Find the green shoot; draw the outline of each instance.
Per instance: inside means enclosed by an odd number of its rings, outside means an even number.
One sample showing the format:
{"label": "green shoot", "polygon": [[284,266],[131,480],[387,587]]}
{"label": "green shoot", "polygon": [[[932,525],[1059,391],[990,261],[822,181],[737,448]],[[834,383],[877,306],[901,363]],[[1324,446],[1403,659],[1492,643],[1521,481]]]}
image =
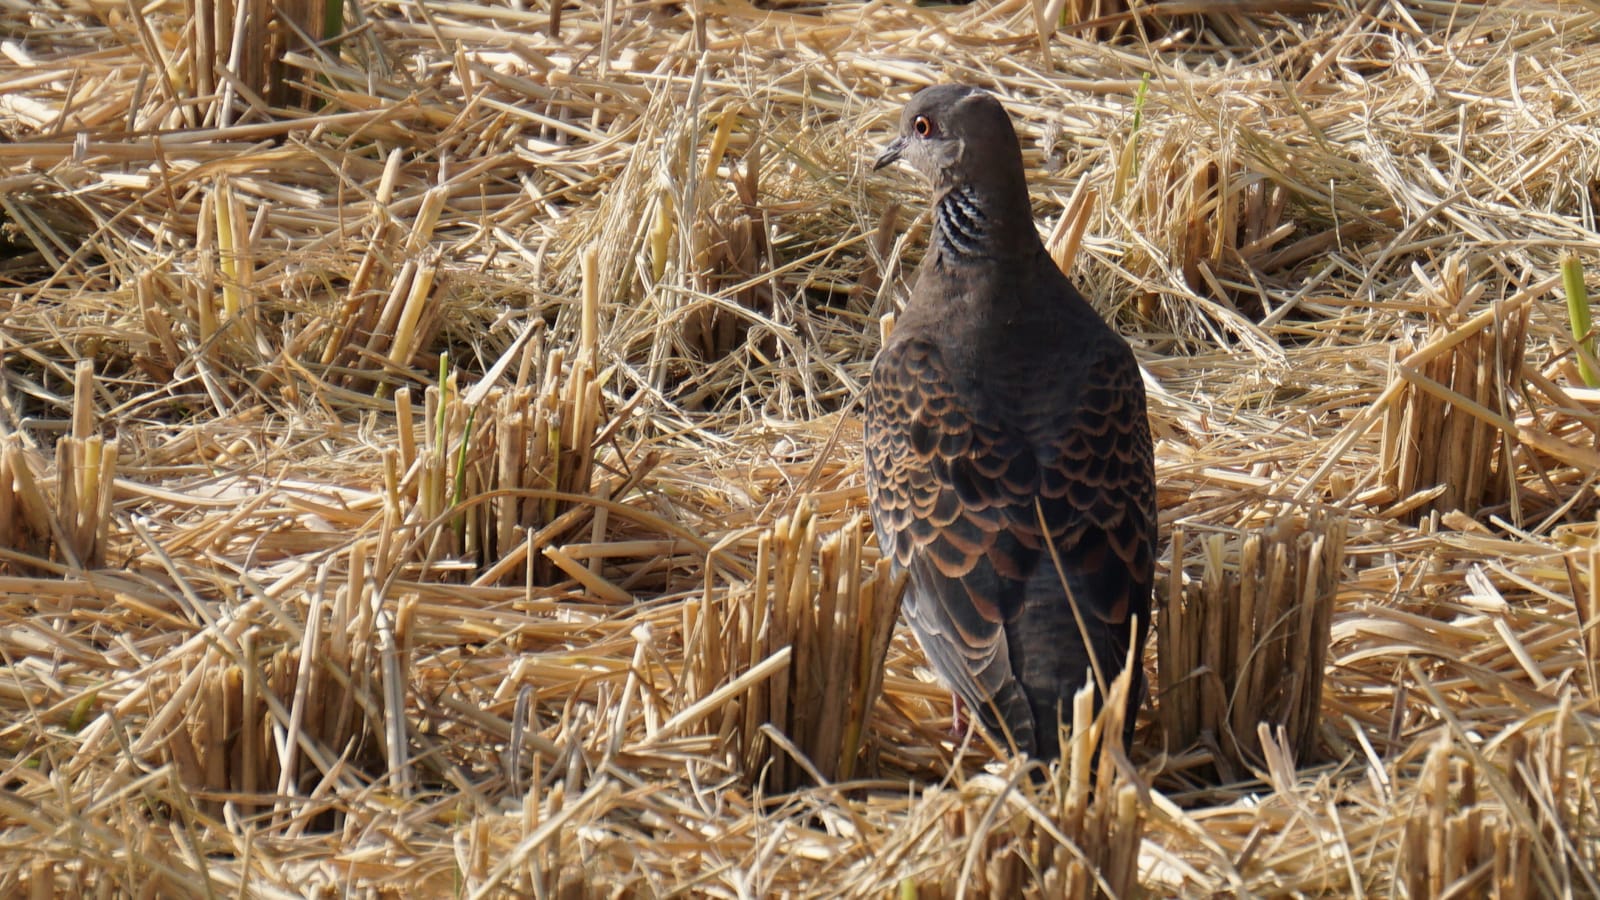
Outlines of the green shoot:
{"label": "green shoot", "polygon": [[1580,375],[1586,386],[1592,387],[1600,386],[1600,379],[1593,365],[1595,346],[1583,266],[1576,252],[1567,252],[1561,259],[1562,280],[1567,302],[1570,328],[1575,342]]}

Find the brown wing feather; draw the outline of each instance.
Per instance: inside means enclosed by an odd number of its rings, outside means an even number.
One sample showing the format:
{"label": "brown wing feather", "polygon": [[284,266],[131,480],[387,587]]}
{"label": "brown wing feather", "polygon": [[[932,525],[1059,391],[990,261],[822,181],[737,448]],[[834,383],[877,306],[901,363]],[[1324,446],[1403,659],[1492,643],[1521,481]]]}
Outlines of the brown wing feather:
{"label": "brown wing feather", "polygon": [[[1025,406],[1008,411],[958,394],[937,344],[919,337],[890,344],[876,362],[868,398],[866,432],[869,495],[880,545],[911,578],[904,605],[908,620],[936,671],[1002,741],[1008,732],[1019,750],[1055,756],[1054,710],[1067,703],[1091,664],[1089,646],[1108,678],[1120,669],[1129,642],[1129,615],[1139,615],[1141,646],[1148,615],[1155,518],[1150,442],[1138,369],[1125,345],[1107,330],[1109,341],[1091,342],[1079,361],[1077,402],[1056,392],[1024,391]],[[1086,619],[1088,647],[1068,604],[1061,574]],[[1039,525],[1041,511],[1057,553],[1047,552]]]}
{"label": "brown wing feather", "polygon": [[1035,445],[1042,448],[1040,501],[1059,555],[1072,581],[1082,580],[1088,590],[1076,598],[1105,623],[1126,623],[1131,613],[1147,620],[1153,567],[1156,515],[1153,456],[1142,382],[1131,352],[1115,338],[1101,342],[1078,376],[1079,398],[1075,404],[1051,403],[1044,397],[1027,416]]}
{"label": "brown wing feather", "polygon": [[869,495],[881,547],[910,577],[904,605],[907,618],[936,671],[1002,742],[1008,733],[1019,749],[1032,750],[1033,718],[1020,686],[1012,675],[1006,623],[1015,616],[1040,549],[1037,537],[1017,528],[1016,512],[1038,492],[1038,470],[1033,454],[1020,433],[1001,426],[955,392],[938,348],[930,342],[914,340],[890,345],[877,360],[867,405],[867,454]]}
{"label": "brown wing feather", "polygon": [[[1048,758],[1058,754],[1054,712],[1070,707],[1070,698],[1096,666],[1108,684],[1122,669],[1130,647],[1143,648],[1149,623],[1157,518],[1152,449],[1142,383],[1131,350],[1107,330],[1104,338],[1085,347],[1084,368],[1074,373],[1078,401],[1066,404],[1039,397],[1025,416],[1035,445],[1041,449],[1039,502],[1055,549],[1055,558],[1043,558],[1028,584],[1021,611],[1010,627],[1012,671],[1024,688],[1039,726],[1038,754]],[[1142,669],[1136,667],[1125,720],[1125,738],[1129,740],[1144,687]],[[1085,621],[1080,625],[1068,602],[1075,602]]]}

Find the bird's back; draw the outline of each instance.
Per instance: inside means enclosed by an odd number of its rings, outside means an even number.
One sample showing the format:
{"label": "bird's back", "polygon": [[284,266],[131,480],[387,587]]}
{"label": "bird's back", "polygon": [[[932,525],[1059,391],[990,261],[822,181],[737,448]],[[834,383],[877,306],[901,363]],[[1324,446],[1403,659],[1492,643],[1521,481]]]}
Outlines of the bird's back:
{"label": "bird's back", "polygon": [[[1030,283],[1015,273],[1042,270],[1011,267],[989,273],[922,272],[900,325],[875,366],[868,420],[869,440],[881,447],[901,445],[901,477],[917,480],[924,508],[917,523],[880,526],[880,540],[912,571],[906,612],[933,665],[1002,741],[1008,732],[1022,750],[1047,758],[1056,756],[1056,710],[1066,709],[1096,662],[1107,679],[1121,670],[1130,640],[1142,646],[1149,613],[1155,510],[1143,392],[1135,360],[1125,342],[1100,319],[1057,270]],[[936,427],[940,441],[915,440],[916,432]],[[986,543],[984,556],[954,552]],[[987,640],[996,652],[989,660],[977,655]],[[915,412],[907,394],[924,402]],[[1083,616],[1074,615],[1069,590]]]}

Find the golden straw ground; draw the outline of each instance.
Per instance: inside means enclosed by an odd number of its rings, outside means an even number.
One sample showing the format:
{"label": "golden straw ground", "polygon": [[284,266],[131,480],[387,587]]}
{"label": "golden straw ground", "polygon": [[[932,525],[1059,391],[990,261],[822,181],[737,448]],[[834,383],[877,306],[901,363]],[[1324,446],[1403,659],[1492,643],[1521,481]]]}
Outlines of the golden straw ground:
{"label": "golden straw ground", "polygon": [[[1595,718],[1600,390],[1584,382],[1594,341],[1569,321],[1563,255],[1596,272],[1600,14],[1576,4],[1328,3],[1039,4],[1002,0],[955,8],[835,3],[767,9],[741,2],[492,6],[396,1],[279,7],[299,30],[247,3],[4,5],[0,23],[0,894],[301,895],[337,889],[413,895],[1039,895],[1092,886],[1107,893],[1548,896],[1600,894]],[[1016,116],[1051,252],[1136,345],[1150,377],[1160,492],[1168,589],[1223,628],[1230,598],[1249,589],[1257,637],[1291,614],[1327,639],[1320,686],[1273,697],[1251,680],[1283,647],[1200,644],[1172,654],[1129,761],[1080,742],[1049,785],[950,738],[948,701],[901,630],[887,632],[892,592],[863,523],[858,392],[926,229],[914,180],[865,170],[913,87],[956,78],[993,86]]]}

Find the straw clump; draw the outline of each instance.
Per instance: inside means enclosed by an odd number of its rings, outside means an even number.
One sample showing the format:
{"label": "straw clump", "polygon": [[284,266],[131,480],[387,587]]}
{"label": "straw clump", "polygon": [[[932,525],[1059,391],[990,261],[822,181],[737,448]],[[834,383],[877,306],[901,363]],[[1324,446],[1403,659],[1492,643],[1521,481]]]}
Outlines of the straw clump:
{"label": "straw clump", "polygon": [[[1258,515],[1269,524],[1239,529],[1231,533],[1207,533],[1199,521],[1173,529],[1170,588],[1157,629],[1159,719],[1163,738],[1171,749],[1201,747],[1209,751],[1185,762],[1199,766],[1207,755],[1224,782],[1236,781],[1248,768],[1266,765],[1257,728],[1267,722],[1281,730],[1285,750],[1297,764],[1318,759],[1324,671],[1338,584],[1343,574],[1346,522],[1317,510],[1301,517],[1288,510],[1268,508]],[[1200,532],[1192,541],[1190,528]]]}
{"label": "straw clump", "polygon": [[[0,893],[264,893],[842,895],[1392,895],[1598,893],[1593,746],[1600,397],[1583,376],[1592,344],[1565,301],[1595,265],[1593,105],[1600,101],[1596,13],[1570,4],[1250,5],[977,4],[953,9],[891,4],[504,7],[377,2],[273,6],[5,7],[0,22],[0,766]],[[1018,119],[1039,219],[1055,258],[1134,342],[1149,375],[1167,574],[1152,706],[1124,755],[1082,711],[1062,767],[1046,780],[947,729],[950,702],[894,619],[896,590],[864,525],[858,395],[928,223],[897,214],[923,187],[865,166],[913,87],[958,78],[994,88]]]}
{"label": "straw clump", "polygon": [[1475,514],[1481,509],[1515,501],[1510,456],[1519,439],[1512,418],[1517,390],[1524,384],[1523,370],[1528,314],[1525,304],[1508,309],[1498,302],[1490,306],[1490,315],[1477,315],[1465,321],[1458,311],[1477,307],[1485,285],[1471,284],[1458,257],[1447,257],[1441,277],[1447,287],[1432,311],[1436,322],[1423,344],[1430,348],[1445,348],[1441,352],[1408,354],[1395,364],[1398,392],[1391,400],[1385,416],[1380,461],[1383,483],[1396,503],[1388,509],[1389,515],[1418,517],[1430,510]]}

